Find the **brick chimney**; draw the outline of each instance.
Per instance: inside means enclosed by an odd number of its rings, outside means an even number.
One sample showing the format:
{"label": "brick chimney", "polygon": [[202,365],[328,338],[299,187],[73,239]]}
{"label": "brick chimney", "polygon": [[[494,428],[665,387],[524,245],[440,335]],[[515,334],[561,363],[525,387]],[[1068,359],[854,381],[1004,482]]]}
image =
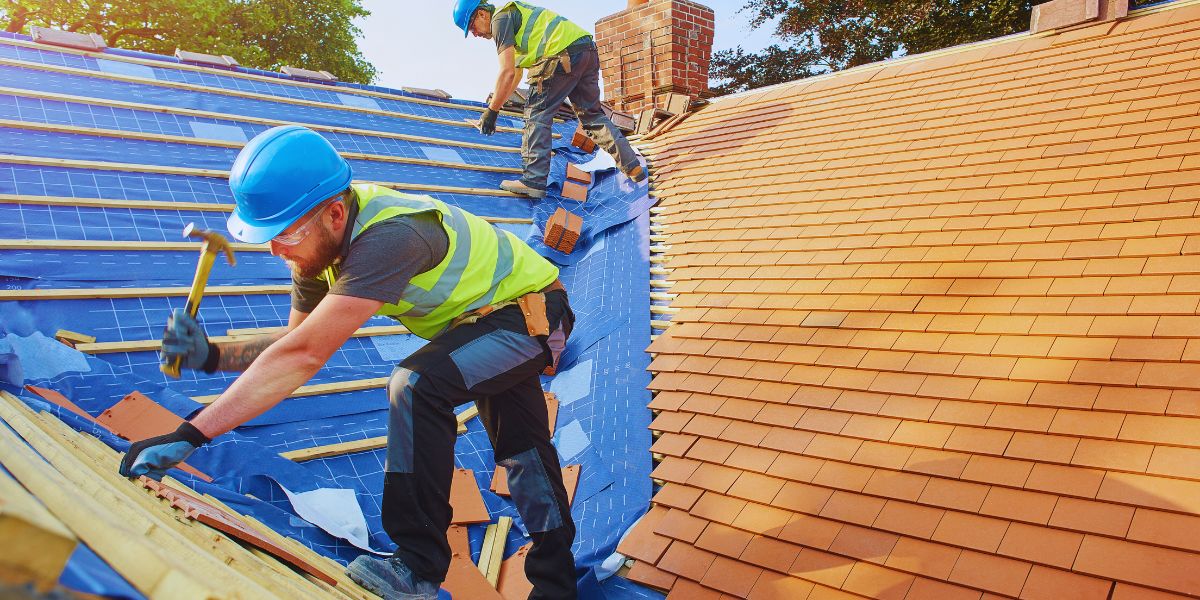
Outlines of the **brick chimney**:
{"label": "brick chimney", "polygon": [[665,108],[667,94],[674,92],[694,97],[709,97],[708,70],[712,51],[715,15],[712,9],[689,0],[630,0],[627,8],[596,23],[596,34],[607,101],[618,111],[636,113],[650,107]]}
{"label": "brick chimney", "polygon": [[1035,34],[1051,30],[1124,18],[1128,13],[1130,0],[1053,0],[1033,7],[1030,32]]}

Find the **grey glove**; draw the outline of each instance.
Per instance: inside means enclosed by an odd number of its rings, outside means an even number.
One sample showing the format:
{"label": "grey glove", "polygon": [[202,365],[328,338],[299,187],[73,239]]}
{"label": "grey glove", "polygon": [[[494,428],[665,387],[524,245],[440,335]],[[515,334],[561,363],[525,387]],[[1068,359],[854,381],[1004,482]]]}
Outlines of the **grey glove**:
{"label": "grey glove", "polygon": [[189,369],[200,370],[210,373],[215,372],[219,353],[218,347],[209,342],[205,333],[197,321],[182,308],[176,308],[169,318],[164,334],[160,358],[163,364],[170,364],[177,359],[181,359],[181,366]]}
{"label": "grey glove", "polygon": [[490,136],[494,134],[496,130],[496,123],[498,115],[497,111],[487,108],[482,114],[479,123],[479,129],[480,133],[486,136]]}
{"label": "grey glove", "polygon": [[119,470],[120,474],[126,477],[136,477],[144,475],[156,480],[161,480],[168,470],[183,462],[198,448],[212,441],[189,422],[185,421],[173,432],[133,443],[123,458]]}

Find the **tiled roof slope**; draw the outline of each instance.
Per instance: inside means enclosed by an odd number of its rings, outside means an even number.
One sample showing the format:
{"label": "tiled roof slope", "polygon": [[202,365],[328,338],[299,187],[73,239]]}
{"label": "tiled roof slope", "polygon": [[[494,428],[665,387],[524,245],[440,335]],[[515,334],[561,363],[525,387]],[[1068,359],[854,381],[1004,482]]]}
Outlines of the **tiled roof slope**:
{"label": "tiled roof slope", "polygon": [[719,100],[651,143],[658,196],[668,224],[674,324],[652,344],[658,464],[652,476],[664,483],[650,512],[620,548],[637,561],[630,578],[673,591],[669,598],[1171,598],[1200,594],[1200,149],[1200,4],[1182,1],[1123,20],[1041,36],[1023,35]]}

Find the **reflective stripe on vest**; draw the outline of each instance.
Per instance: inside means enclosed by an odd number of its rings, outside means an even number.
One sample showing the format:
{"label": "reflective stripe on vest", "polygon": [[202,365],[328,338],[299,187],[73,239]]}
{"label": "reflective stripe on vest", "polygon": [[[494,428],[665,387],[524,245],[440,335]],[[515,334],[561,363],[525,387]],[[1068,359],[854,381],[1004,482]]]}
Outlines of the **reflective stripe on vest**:
{"label": "reflective stripe on vest", "polygon": [[559,54],[577,40],[590,34],[585,30],[550,10],[518,1],[513,1],[502,7],[500,12],[511,8],[517,10],[521,16],[521,23],[514,37],[517,68],[528,68],[543,58]]}
{"label": "reflective stripe on vest", "polygon": [[[400,297],[393,303],[384,305],[376,314],[396,318],[415,334],[430,339],[445,329],[455,317],[487,305],[511,300],[546,287],[558,277],[558,269],[510,232],[501,229],[476,216],[427,196],[406,194],[375,185],[354,184],[359,209],[351,234],[352,240],[375,224],[395,216],[428,213],[438,214],[449,241],[446,257],[435,267],[413,277]],[[336,268],[326,270],[324,278],[332,285],[337,275]]]}

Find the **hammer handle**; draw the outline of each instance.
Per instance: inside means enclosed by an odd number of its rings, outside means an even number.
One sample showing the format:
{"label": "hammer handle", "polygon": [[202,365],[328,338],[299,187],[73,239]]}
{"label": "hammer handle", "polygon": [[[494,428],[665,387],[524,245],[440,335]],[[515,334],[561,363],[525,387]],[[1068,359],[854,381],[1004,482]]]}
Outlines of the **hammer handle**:
{"label": "hammer handle", "polygon": [[[205,245],[199,261],[192,285],[187,298],[185,309],[189,316],[193,317],[197,315],[199,307],[216,255]],[[171,378],[180,378],[182,357],[178,357],[168,364],[160,364],[160,370]]]}

